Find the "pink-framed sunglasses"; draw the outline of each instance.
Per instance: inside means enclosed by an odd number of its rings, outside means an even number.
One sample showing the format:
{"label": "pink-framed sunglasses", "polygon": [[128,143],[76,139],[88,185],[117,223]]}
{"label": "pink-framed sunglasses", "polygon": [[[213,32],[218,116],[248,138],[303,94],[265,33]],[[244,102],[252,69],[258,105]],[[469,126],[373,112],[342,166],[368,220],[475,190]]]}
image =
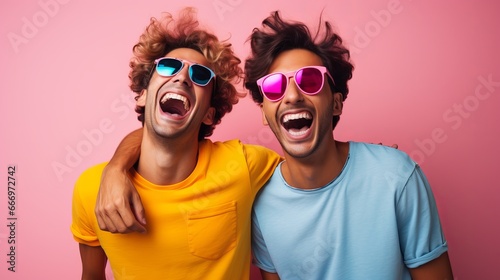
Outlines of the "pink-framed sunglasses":
{"label": "pink-framed sunglasses", "polygon": [[324,85],[325,79],[325,72],[334,84],[333,78],[324,66],[307,66],[296,70],[285,73],[277,72],[269,74],[257,80],[257,83],[264,97],[273,102],[281,100],[284,96],[289,82],[289,78],[294,77],[295,85],[304,93],[308,95],[314,95],[321,91]]}

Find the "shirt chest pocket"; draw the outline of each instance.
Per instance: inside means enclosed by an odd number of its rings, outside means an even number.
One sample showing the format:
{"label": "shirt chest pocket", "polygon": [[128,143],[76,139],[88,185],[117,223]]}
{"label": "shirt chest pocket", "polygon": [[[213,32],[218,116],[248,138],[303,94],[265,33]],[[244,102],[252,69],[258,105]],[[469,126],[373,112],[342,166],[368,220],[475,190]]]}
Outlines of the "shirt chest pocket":
{"label": "shirt chest pocket", "polygon": [[237,228],[236,201],[200,210],[192,211],[188,212],[187,219],[189,249],[192,254],[199,257],[207,259],[218,259],[225,254],[235,248],[236,244]]}

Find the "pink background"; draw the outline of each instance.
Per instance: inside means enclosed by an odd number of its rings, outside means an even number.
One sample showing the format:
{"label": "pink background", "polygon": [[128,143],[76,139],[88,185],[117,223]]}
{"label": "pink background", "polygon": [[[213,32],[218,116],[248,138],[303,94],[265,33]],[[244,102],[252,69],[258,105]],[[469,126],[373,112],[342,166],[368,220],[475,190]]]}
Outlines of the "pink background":
{"label": "pink background", "polygon": [[[500,193],[498,175],[500,149],[498,144],[500,111],[500,40],[498,31],[500,4],[496,1],[458,1],[364,0],[342,1],[247,1],[243,0],[137,1],[27,0],[23,1],[5,0],[0,4],[0,67],[1,74],[0,93],[0,203],[0,279],[78,279],[81,271],[77,244],[69,231],[72,189],[77,176],[89,166],[108,159],[124,135],[140,125],[133,112],[133,95],[128,88],[128,64],[132,47],[152,16],[160,16],[162,11],[176,12],[186,4],[198,7],[200,20],[223,38],[230,37],[237,53],[244,59],[250,46],[244,42],[254,27],[273,10],[280,9],[285,17],[297,19],[315,25],[320,12],[334,24],[351,49],[356,68],[350,85],[351,91],[335,136],[341,140],[395,143],[421,164],[430,181],[436,197],[445,233],[449,242],[449,252],[456,279],[499,279],[500,249]],[[234,138],[279,149],[270,131],[262,125],[258,110],[249,97],[241,101],[216,130],[213,140]],[[7,199],[7,165],[16,165],[16,273],[8,272],[9,237]]]}

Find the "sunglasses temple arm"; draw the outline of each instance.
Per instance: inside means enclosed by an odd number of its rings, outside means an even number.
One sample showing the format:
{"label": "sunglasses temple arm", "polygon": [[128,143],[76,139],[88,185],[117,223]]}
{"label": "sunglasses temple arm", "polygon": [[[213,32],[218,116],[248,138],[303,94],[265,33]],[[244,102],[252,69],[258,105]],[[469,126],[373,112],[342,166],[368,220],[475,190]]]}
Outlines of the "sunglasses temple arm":
{"label": "sunglasses temple arm", "polygon": [[149,85],[149,81],[150,83],[154,70],[155,72],[156,64],[156,60],[152,67],[149,74],[147,82],[147,85]]}

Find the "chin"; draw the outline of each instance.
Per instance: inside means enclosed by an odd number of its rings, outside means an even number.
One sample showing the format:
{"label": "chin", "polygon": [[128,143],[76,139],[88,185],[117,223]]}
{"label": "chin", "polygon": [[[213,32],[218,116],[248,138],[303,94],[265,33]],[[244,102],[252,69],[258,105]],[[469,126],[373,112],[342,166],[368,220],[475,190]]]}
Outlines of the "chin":
{"label": "chin", "polygon": [[305,158],[313,154],[314,150],[311,148],[305,148],[307,147],[301,148],[283,147],[284,152],[290,156],[294,158]]}

